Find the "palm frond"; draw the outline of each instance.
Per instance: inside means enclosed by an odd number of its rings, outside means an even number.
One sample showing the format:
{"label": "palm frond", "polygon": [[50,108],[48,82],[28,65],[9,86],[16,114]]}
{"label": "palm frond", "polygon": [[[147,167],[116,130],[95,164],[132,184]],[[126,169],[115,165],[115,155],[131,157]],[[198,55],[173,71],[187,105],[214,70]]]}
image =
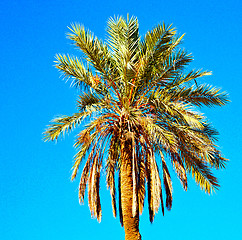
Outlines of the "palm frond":
{"label": "palm frond", "polygon": [[168,131],[160,125],[158,124],[151,124],[151,122],[148,126],[148,130],[153,141],[155,143],[162,145],[164,149],[165,149],[168,151],[176,151],[177,147],[177,142],[176,137],[172,132]]}
{"label": "palm frond", "polygon": [[189,88],[185,88],[185,86],[179,93],[180,97],[184,102],[188,102],[192,104],[200,107],[203,105],[210,107],[214,106],[215,105],[222,106],[229,102],[228,97],[228,96],[225,92],[221,92],[220,89],[207,85],[200,85],[197,87],[193,86]]}
{"label": "palm frond", "polygon": [[182,156],[186,166],[186,168],[190,173],[191,171],[192,176],[200,187],[203,190],[209,194],[211,194],[214,190],[219,188],[218,180],[217,179],[212,173],[209,167],[205,162],[198,158],[197,158],[193,155],[187,151],[183,150],[181,153],[181,157]]}
{"label": "palm frond", "polygon": [[[107,30],[108,36],[108,42],[109,46],[112,51],[112,55],[113,63],[117,72],[118,76],[119,85],[124,85],[126,88],[120,88],[121,94],[128,94],[130,88],[133,88],[130,84],[131,79],[135,78],[136,73],[135,68],[137,59],[137,55],[139,44],[139,36],[137,19],[133,18],[126,20],[122,17],[116,18],[110,18],[108,22],[108,26]],[[125,90],[125,92],[121,91]]]}
{"label": "palm frond", "polygon": [[56,118],[51,121],[54,122],[50,125],[48,125],[48,127],[44,133],[44,137],[45,141],[53,140],[57,140],[60,135],[63,135],[68,132],[77,127],[82,122],[83,118],[84,118],[90,114],[90,113],[83,112],[81,113],[76,113],[71,116],[61,116]]}
{"label": "palm frond", "polygon": [[89,177],[90,167],[90,159],[89,157],[89,161],[87,161],[83,169],[80,182],[79,187],[79,200],[80,204],[84,203],[84,199],[86,187],[87,182]]}
{"label": "palm frond", "polygon": [[[96,138],[97,134],[96,132],[95,132],[90,135],[91,130],[89,129],[84,129],[78,136],[78,137],[74,146],[79,149],[78,150],[78,151],[74,158],[75,162],[72,168],[73,170],[71,178],[72,182],[75,179],[79,169],[81,163],[87,152],[90,148],[94,139]],[[92,158],[95,147],[93,147],[88,159],[90,159]],[[88,160],[89,162],[92,160]]]}
{"label": "palm frond", "polygon": [[80,112],[81,112],[87,108],[90,107],[94,105],[99,105],[98,107],[100,106],[100,102],[101,102],[99,98],[95,95],[93,93],[89,92],[90,93],[85,93],[81,95],[79,95],[79,99],[77,101],[77,106]]}
{"label": "palm frond", "polygon": [[173,188],[172,187],[172,183],[169,171],[167,167],[166,163],[164,159],[162,159],[163,178],[164,188],[165,186],[166,198],[166,207],[169,211],[170,209],[171,211],[173,198],[172,196],[172,192]]}
{"label": "palm frond", "polygon": [[219,151],[215,149],[214,149],[213,153],[210,156],[210,160],[211,158],[210,162],[211,166],[217,168],[215,169],[225,168],[226,164],[228,163],[228,159],[225,158],[221,156],[221,155],[220,151]]}
{"label": "palm frond", "polygon": [[72,57],[68,55],[62,54],[64,55],[58,54],[57,53],[56,58],[55,65],[57,69],[58,69],[65,75],[63,76],[68,78],[66,79],[72,78],[72,80],[71,85],[72,85],[78,88],[84,85],[92,86],[90,79],[90,78],[92,75],[91,71],[90,70],[85,68],[82,62],[76,57]]}
{"label": "palm frond", "polygon": [[180,154],[175,153],[171,153],[171,158],[173,166],[174,167],[178,177],[180,180],[183,186],[184,190],[187,190],[187,177],[185,168],[181,159],[179,155]]}
{"label": "palm frond", "polygon": [[101,221],[101,208],[99,190],[99,183],[100,175],[101,163],[100,161],[98,149],[97,150],[94,157],[93,156],[93,161],[88,181],[88,198],[89,206],[91,214],[92,217],[96,217],[99,222]]}
{"label": "palm frond", "polygon": [[120,172],[119,170],[118,183],[118,188],[119,192],[118,190],[119,194],[119,217],[121,226],[123,227],[123,211],[121,201],[121,179]]}
{"label": "palm frond", "polygon": [[109,154],[106,166],[106,178],[107,186],[110,190],[111,198],[112,198],[112,202],[113,214],[115,218],[117,213],[116,202],[116,197],[115,178],[115,173],[118,160],[119,156],[119,152],[118,150],[119,148],[117,138],[113,137],[110,143],[110,147]]}
{"label": "palm frond", "polygon": [[85,29],[84,26],[80,26],[79,24],[72,24],[70,28],[69,28],[71,32],[68,34],[68,38],[72,40],[76,46],[80,48],[82,52],[87,56],[86,60],[90,62],[97,71],[105,78],[109,78],[108,73],[110,66],[112,69],[109,53],[107,46],[100,41],[95,37],[93,35],[90,31]]}
{"label": "palm frond", "polygon": [[146,163],[147,183],[148,198],[149,208],[149,212],[150,222],[152,223],[154,219],[155,214],[157,213],[160,205],[161,195],[161,182],[157,165],[155,161],[153,153],[150,155],[149,156]]}
{"label": "palm frond", "polygon": [[139,171],[138,188],[138,199],[139,211],[140,215],[142,214],[144,205],[145,193],[145,188],[146,172],[145,167],[144,160],[141,156],[139,159]]}
{"label": "palm frond", "polygon": [[[179,88],[176,87],[181,86],[181,85],[187,83],[191,81],[195,81],[198,78],[200,78],[204,76],[208,76],[212,74],[212,72],[206,71],[197,70],[193,70],[186,74],[180,74],[175,77],[172,81],[167,84],[165,89],[174,89],[174,87],[177,92],[178,90],[178,94],[177,94],[179,97]],[[175,68],[177,67],[179,66],[175,66]]]}
{"label": "palm frond", "polygon": [[162,57],[171,46],[173,37],[175,34],[175,30],[170,27],[172,26],[165,26],[165,24],[164,24],[156,26],[152,31],[147,32],[147,33],[144,39],[141,43],[140,52],[142,54],[140,57],[142,61],[142,66],[140,70],[139,76],[143,85],[148,83],[147,81],[151,80],[152,78],[152,73],[156,64],[161,61]]}

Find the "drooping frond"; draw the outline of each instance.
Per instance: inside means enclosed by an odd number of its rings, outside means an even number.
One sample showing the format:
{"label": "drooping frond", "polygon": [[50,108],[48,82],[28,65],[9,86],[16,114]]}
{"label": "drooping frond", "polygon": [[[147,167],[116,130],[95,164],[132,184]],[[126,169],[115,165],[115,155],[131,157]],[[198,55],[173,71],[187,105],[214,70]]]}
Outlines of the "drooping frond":
{"label": "drooping frond", "polygon": [[182,156],[186,166],[187,171],[191,173],[196,182],[201,188],[203,190],[209,194],[211,194],[216,188],[217,190],[219,186],[217,178],[213,175],[210,169],[208,164],[202,159],[197,157],[194,153],[187,151],[184,148],[181,152],[181,156]]}
{"label": "drooping frond", "polygon": [[187,179],[186,170],[182,161],[178,153],[171,153],[171,158],[173,166],[174,167],[178,177],[179,177],[180,180],[183,186],[184,190],[187,190]]}
{"label": "drooping frond", "polygon": [[[78,149],[78,151],[74,158],[75,162],[73,166],[73,170],[71,178],[72,182],[75,179],[79,169],[81,163],[87,152],[90,148],[93,141],[96,138],[97,134],[95,132],[90,135],[91,131],[91,128],[83,130],[79,135],[74,146]],[[92,148],[92,150],[90,154],[89,155],[88,161],[90,162],[92,160],[90,160],[93,156],[95,148]]]}
{"label": "drooping frond", "polygon": [[150,154],[148,158],[146,163],[147,181],[148,200],[149,206],[149,212],[150,222],[153,222],[155,214],[157,213],[160,205],[161,195],[161,182],[158,169],[155,160],[153,153]]}
{"label": "drooping frond", "polygon": [[113,214],[115,218],[117,214],[116,200],[116,196],[115,177],[115,173],[119,156],[119,142],[117,138],[115,136],[115,134],[110,143],[110,147],[109,154],[107,161],[106,168],[107,173],[105,174],[107,175],[106,178],[107,186],[110,190],[110,192],[112,200],[112,204]]}
{"label": "drooping frond", "polygon": [[173,188],[172,187],[172,183],[168,168],[167,167],[166,163],[163,158],[162,161],[163,177],[164,188],[165,186],[166,198],[166,207],[169,211],[171,209],[172,205],[173,198],[172,196],[172,192]]}
{"label": "drooping frond", "polygon": [[83,169],[80,182],[79,187],[79,199],[80,203],[84,203],[84,198],[85,194],[86,186],[88,180],[90,169],[90,159],[89,157],[89,161],[87,161]]}
{"label": "drooping frond", "polygon": [[177,147],[177,141],[175,135],[171,132],[167,130],[161,125],[153,123],[153,124],[150,123],[147,128],[148,128],[151,137],[153,141],[162,145],[164,149],[165,149],[169,151],[176,151]]}
{"label": "drooping frond", "polygon": [[138,186],[138,200],[139,210],[139,214],[142,214],[144,205],[145,193],[145,187],[146,173],[144,160],[142,156],[141,156],[137,159],[139,159],[139,164],[138,162],[139,168],[138,167],[139,171]]}
{"label": "drooping frond", "polygon": [[119,170],[118,183],[118,188],[119,192],[118,190],[119,194],[119,217],[121,226],[123,227],[123,211],[121,201],[121,181],[120,172]]}
{"label": "drooping frond", "polygon": [[90,173],[88,181],[88,198],[89,206],[91,214],[92,217],[96,217],[99,222],[101,221],[101,208],[99,192],[99,186],[100,172],[102,163],[100,158],[98,148],[96,152],[97,153],[95,153],[90,171]]}

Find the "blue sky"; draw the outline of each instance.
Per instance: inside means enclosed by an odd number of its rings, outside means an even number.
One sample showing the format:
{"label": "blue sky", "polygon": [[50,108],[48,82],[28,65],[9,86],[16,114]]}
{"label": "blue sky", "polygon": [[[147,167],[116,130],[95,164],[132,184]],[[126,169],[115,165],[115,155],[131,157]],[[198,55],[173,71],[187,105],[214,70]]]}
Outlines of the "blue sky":
{"label": "blue sky", "polygon": [[0,86],[0,134],[0,239],[7,240],[92,239],[124,239],[124,231],[119,224],[119,220],[113,218],[109,193],[106,189],[104,177],[101,186],[101,201],[103,209],[103,218],[101,223],[91,219],[87,202],[81,207],[78,202],[78,179],[71,184],[70,177],[74,151],[73,144],[77,130],[56,144],[42,142],[42,133],[50,120],[58,114],[71,114],[76,111],[75,104],[77,92],[62,81],[58,72],[53,66],[55,53],[68,53],[77,55],[81,53],[74,49],[65,35],[72,21],[82,23],[100,38],[105,39],[106,22],[110,16],[130,14],[139,17],[140,33],[143,34],[157,24],[163,21],[168,24],[173,23],[179,33],[186,33],[183,46],[192,53],[195,59],[191,67],[213,71],[213,75],[203,79],[204,82],[220,87],[229,93],[232,102],[223,108],[201,109],[220,132],[218,144],[225,157],[230,159],[227,169],[216,173],[220,181],[221,189],[214,194],[209,196],[202,192],[190,178],[189,191],[184,192],[178,180],[174,178],[174,201],[172,210],[163,217],[160,211],[153,224],[149,224],[147,207],[141,217],[140,228],[143,239],[184,239],[188,240],[217,239],[223,240],[232,239],[242,239],[242,212],[241,201],[242,197],[241,178],[242,161],[241,120],[242,115],[241,102],[241,74],[242,4],[241,0],[167,1],[118,1],[44,0],[0,0],[0,26],[1,38],[0,71],[1,75]]}

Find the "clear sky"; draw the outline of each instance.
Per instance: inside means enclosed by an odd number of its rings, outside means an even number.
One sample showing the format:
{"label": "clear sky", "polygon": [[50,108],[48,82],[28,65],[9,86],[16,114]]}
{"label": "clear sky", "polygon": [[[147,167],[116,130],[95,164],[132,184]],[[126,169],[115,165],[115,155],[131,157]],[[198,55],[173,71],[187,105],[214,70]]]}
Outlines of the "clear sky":
{"label": "clear sky", "polygon": [[0,59],[0,171],[0,240],[23,240],[110,239],[124,239],[124,232],[119,223],[119,219],[113,219],[110,194],[106,189],[104,178],[101,187],[101,200],[103,211],[102,223],[91,219],[87,202],[81,207],[78,202],[78,179],[72,183],[70,182],[71,168],[75,151],[73,145],[76,131],[55,144],[42,142],[42,133],[50,120],[58,114],[71,114],[76,111],[75,107],[76,91],[62,81],[58,72],[53,66],[55,53],[70,53],[78,56],[80,52],[74,49],[65,35],[72,21],[82,23],[100,38],[105,39],[106,22],[110,16],[131,14],[138,17],[141,35],[160,22],[171,23],[177,28],[179,33],[186,33],[183,46],[194,55],[195,60],[191,67],[213,71],[213,76],[204,78],[203,81],[221,88],[229,93],[232,102],[223,108],[202,109],[220,132],[219,145],[225,157],[230,159],[227,169],[216,173],[220,181],[221,189],[214,194],[209,196],[202,192],[190,178],[189,190],[184,192],[178,180],[173,178],[174,186],[174,201],[172,211],[165,211],[164,218],[160,210],[153,224],[149,224],[147,205],[141,218],[140,227],[143,240],[153,239],[212,240],[242,239],[242,189],[241,185],[242,153],[241,121],[242,113],[241,103],[242,35],[242,0],[164,1],[160,0],[140,1],[118,0],[114,1],[48,0],[0,0],[0,42],[1,50]]}

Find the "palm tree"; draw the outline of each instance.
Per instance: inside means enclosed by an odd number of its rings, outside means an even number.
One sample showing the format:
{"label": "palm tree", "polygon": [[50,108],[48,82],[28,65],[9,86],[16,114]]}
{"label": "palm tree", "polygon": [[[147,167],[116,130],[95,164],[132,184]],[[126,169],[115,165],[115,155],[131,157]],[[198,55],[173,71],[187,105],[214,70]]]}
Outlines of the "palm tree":
{"label": "palm tree", "polygon": [[[77,150],[72,176],[72,180],[76,178],[80,165],[84,162],[79,188],[79,200],[83,202],[87,184],[88,192],[88,201],[91,215],[101,221],[101,208],[99,190],[99,184],[101,169],[105,167],[107,186],[111,193],[113,213],[115,217],[117,213],[116,192],[118,192],[118,210],[121,224],[125,230],[125,240],[131,240],[142,239],[139,230],[139,215],[142,213],[146,190],[148,197],[149,215],[151,223],[160,206],[164,215],[164,204],[169,211],[172,206],[172,183],[167,162],[170,161],[184,189],[187,190],[187,174],[191,174],[195,181],[205,192],[210,193],[219,187],[218,181],[211,171],[212,168],[223,168],[226,162],[215,144],[217,132],[201,113],[195,111],[196,107],[217,105],[222,106],[228,101],[226,93],[208,85],[197,84],[198,78],[211,74],[211,72],[194,70],[185,72],[185,67],[193,60],[191,55],[185,51],[177,48],[184,36],[178,36],[174,27],[161,24],[146,33],[145,38],[140,38],[137,18],[128,18],[119,17],[108,21],[107,31],[108,37],[107,42],[102,42],[82,26],[74,23],[71,27],[68,36],[83,53],[84,64],[79,58],[67,55],[57,54],[56,59],[56,67],[81,92],[77,100],[78,112],[70,116],[62,116],[55,118],[44,133],[46,140],[56,140],[61,136],[85,122],[76,138],[75,146]],[[163,204],[163,195],[167,200]]]}

